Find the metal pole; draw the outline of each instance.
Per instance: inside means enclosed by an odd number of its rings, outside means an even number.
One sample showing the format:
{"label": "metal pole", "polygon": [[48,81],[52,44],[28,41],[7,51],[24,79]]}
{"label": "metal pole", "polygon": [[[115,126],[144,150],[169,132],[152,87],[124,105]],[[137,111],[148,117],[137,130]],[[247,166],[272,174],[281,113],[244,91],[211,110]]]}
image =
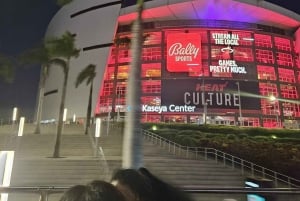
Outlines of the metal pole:
{"label": "metal pole", "polygon": [[239,82],[236,82],[238,90],[239,104],[239,120],[240,126],[243,126],[242,114],[241,105],[241,100],[240,91],[240,87]]}

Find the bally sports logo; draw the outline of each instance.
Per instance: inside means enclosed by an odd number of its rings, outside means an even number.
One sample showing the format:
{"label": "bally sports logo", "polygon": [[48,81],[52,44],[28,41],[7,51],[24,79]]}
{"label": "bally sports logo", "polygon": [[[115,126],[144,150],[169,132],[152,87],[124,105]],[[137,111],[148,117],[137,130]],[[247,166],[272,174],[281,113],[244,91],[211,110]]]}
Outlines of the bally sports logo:
{"label": "bally sports logo", "polygon": [[169,34],[167,40],[167,67],[168,71],[173,72],[188,72],[193,71],[193,68],[197,68],[197,69],[201,68],[201,42],[200,35],[195,33],[177,33],[175,34]]}

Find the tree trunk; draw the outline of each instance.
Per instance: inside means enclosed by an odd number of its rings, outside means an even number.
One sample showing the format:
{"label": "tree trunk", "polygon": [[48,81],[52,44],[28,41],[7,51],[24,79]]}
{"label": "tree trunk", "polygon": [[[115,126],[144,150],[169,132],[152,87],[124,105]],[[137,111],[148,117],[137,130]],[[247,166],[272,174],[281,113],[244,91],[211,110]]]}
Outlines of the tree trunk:
{"label": "tree trunk", "polygon": [[93,81],[91,81],[89,96],[88,105],[87,112],[86,121],[85,134],[88,134],[88,130],[90,127],[91,113],[92,101],[93,85]]}
{"label": "tree trunk", "polygon": [[66,92],[68,79],[69,67],[70,60],[68,59],[66,68],[66,72],[64,74],[64,78],[62,90],[62,94],[60,106],[59,111],[59,115],[57,128],[57,132],[55,138],[55,143],[53,155],[53,158],[59,158],[60,156],[60,152],[61,138],[63,126],[63,117],[65,105]]}
{"label": "tree trunk", "polygon": [[141,89],[141,64],[142,42],[142,21],[143,1],[139,1],[137,4],[137,18],[132,27],[132,35],[133,35],[131,47],[132,59],[129,76],[127,84],[126,102],[129,109],[126,114],[125,123],[124,137],[123,146],[123,151],[122,168],[138,168],[143,166],[142,140],[140,119],[141,115],[141,103],[140,99]]}
{"label": "tree trunk", "polygon": [[46,72],[45,72],[47,67],[46,66],[42,66],[40,78],[39,87],[38,101],[36,115],[36,125],[35,129],[34,134],[39,134],[41,133],[40,128],[42,112],[43,103],[44,99],[45,84],[46,78]]}

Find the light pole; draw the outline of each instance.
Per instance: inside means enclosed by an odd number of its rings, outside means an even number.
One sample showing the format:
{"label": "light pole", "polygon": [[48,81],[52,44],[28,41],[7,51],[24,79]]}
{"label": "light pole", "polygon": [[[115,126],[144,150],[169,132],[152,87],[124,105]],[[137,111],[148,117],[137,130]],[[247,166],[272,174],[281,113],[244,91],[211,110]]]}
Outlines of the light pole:
{"label": "light pole", "polygon": [[242,114],[241,103],[240,89],[240,85],[238,81],[236,82],[238,91],[239,105],[239,122],[240,126],[243,126]]}
{"label": "light pole", "polygon": [[273,95],[270,95],[269,98],[270,102],[274,105],[274,110],[275,109],[277,110],[275,110],[276,114],[276,127],[280,126],[279,125],[279,110],[276,108],[275,107],[276,107],[275,101],[278,99]]}

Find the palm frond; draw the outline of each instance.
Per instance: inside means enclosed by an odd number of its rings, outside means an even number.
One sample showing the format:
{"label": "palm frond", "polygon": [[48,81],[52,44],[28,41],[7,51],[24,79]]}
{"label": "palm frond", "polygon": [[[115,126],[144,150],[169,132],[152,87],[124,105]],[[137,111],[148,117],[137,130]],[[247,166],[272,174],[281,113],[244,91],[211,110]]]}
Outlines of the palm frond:
{"label": "palm frond", "polygon": [[0,55],[0,77],[3,81],[8,83],[12,83],[14,79],[15,69],[15,67],[13,63],[12,59],[4,55]]}
{"label": "palm frond", "polygon": [[65,74],[67,72],[67,68],[68,66],[66,61],[62,59],[58,58],[54,58],[56,59],[52,59],[49,63],[51,65],[56,65],[62,67],[62,68]]}
{"label": "palm frond", "polygon": [[57,38],[54,37],[54,38],[47,39],[45,44],[47,49],[48,49],[49,53],[52,57],[63,57],[67,59],[72,58],[70,57],[75,57],[75,58],[79,56],[80,49],[76,49],[75,44],[75,38],[71,33],[67,31],[61,37]]}
{"label": "palm frond", "polygon": [[75,83],[75,87],[77,88],[80,84],[86,80],[86,85],[90,84],[93,80],[96,75],[95,69],[96,67],[97,66],[93,64],[89,64],[88,66],[81,71],[78,75]]}

